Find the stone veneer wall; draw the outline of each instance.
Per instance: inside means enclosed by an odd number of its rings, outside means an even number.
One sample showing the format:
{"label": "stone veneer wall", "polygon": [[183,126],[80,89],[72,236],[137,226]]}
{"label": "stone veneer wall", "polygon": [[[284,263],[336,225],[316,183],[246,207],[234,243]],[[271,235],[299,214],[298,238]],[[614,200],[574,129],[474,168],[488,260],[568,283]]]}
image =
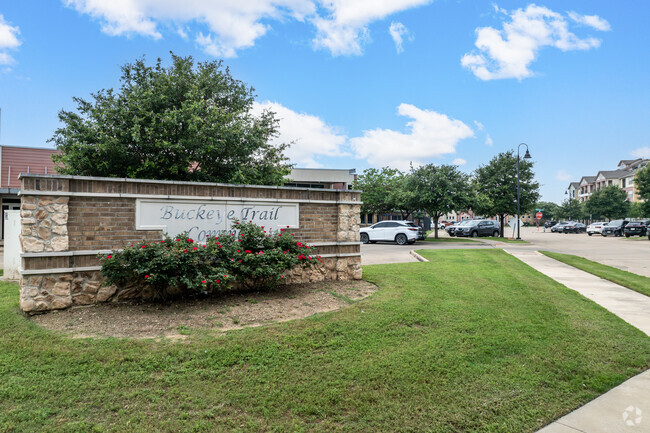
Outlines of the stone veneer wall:
{"label": "stone veneer wall", "polygon": [[281,202],[286,201],[299,203],[299,228],[291,230],[302,241],[316,246],[324,261],[309,269],[297,269],[289,273],[287,283],[358,279],[362,277],[359,238],[360,192],[349,191],[162,181],[23,174],[21,194],[21,234],[22,256],[20,308],[27,313],[32,313],[109,301],[130,299],[135,295],[133,290],[122,290],[103,284],[100,269],[99,255],[135,242],[158,240],[164,235],[160,230],[136,230],[135,214],[136,200],[143,198],[216,201],[225,200],[264,200]]}

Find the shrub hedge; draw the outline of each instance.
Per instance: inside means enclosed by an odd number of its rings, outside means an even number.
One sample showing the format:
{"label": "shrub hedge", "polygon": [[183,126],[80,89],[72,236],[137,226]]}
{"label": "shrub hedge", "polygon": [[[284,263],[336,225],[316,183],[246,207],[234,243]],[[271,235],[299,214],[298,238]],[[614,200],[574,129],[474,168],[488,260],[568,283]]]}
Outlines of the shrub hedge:
{"label": "shrub hedge", "polygon": [[171,294],[186,296],[216,293],[239,287],[250,289],[270,289],[283,280],[287,271],[295,267],[308,267],[321,260],[320,256],[316,256],[314,247],[301,243],[287,229],[269,230],[251,223],[234,222],[236,229],[207,239],[206,243],[200,244],[185,235],[174,237],[167,236],[159,242],[131,244],[102,257],[102,273],[108,283],[123,287],[134,287],[141,291],[151,289],[153,299],[167,299]]}

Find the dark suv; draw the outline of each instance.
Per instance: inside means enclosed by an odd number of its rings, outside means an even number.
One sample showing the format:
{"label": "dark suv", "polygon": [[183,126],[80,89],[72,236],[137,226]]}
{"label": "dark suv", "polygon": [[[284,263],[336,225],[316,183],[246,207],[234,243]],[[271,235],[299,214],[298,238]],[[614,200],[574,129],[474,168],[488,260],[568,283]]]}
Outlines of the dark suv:
{"label": "dark suv", "polygon": [[615,220],[606,224],[602,229],[602,236],[605,237],[611,235],[617,236],[621,236],[624,234],[624,230],[625,226],[630,222],[626,220]]}
{"label": "dark suv", "polygon": [[624,233],[626,237],[635,236],[639,236],[641,237],[647,235],[647,222],[641,221],[634,221],[627,224],[624,229]]}
{"label": "dark suv", "polygon": [[455,236],[461,237],[464,236],[476,237],[481,236],[491,236],[498,237],[500,233],[499,223],[494,220],[475,220],[465,225],[458,226],[455,230]]}
{"label": "dark suv", "polygon": [[559,223],[557,222],[559,221],[550,220],[552,221],[546,221],[544,225],[544,228],[550,228]]}

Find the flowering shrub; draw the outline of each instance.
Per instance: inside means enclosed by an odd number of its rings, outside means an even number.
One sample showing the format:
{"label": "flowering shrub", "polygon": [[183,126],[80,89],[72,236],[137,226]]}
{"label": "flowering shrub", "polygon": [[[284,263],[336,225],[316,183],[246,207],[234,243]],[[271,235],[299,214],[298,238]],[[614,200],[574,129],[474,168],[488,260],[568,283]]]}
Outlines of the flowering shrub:
{"label": "flowering shrub", "polygon": [[132,285],[141,289],[151,288],[154,298],[166,299],[172,291],[182,295],[214,293],[238,286],[260,289],[272,288],[285,277],[285,272],[295,267],[309,267],[321,258],[314,255],[314,248],[300,242],[286,229],[271,231],[251,223],[235,223],[237,229],[208,239],[205,244],[200,244],[184,235],[169,237],[157,242],[135,244],[103,257],[102,272],[108,283],[119,286]]}

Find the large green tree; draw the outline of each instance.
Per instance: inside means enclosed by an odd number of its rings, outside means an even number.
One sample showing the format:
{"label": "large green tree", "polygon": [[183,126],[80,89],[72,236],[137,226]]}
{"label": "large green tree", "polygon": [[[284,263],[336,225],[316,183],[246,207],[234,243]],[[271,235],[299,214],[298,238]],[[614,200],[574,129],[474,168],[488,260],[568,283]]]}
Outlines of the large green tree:
{"label": "large green tree", "polygon": [[627,195],[625,191],[614,185],[603,188],[593,193],[585,203],[585,211],[592,216],[592,218],[600,217],[609,219],[624,218],[630,213],[630,204],[627,200]]}
{"label": "large green tree", "polygon": [[458,170],[456,165],[442,165],[428,164],[414,169],[408,179],[409,189],[415,193],[415,204],[417,208],[427,213],[434,220],[434,236],[438,239],[438,221],[441,216],[453,211],[463,211],[469,208],[471,200],[471,188],[468,176]]}
{"label": "large green tree", "polygon": [[179,57],[172,54],[172,65],[164,67],[160,58],[153,66],[146,65],[144,57],[122,67],[121,85],[118,90],[108,89],[92,93],[90,101],[77,97],[73,98],[77,106],[76,111],[61,110],[58,117],[63,124],[50,139],[62,153],[53,158],[60,165],[59,172],[64,174],[192,181],[204,181],[257,184],[281,184],[290,167],[283,153],[287,145],[272,145],[271,140],[277,133],[278,123],[272,112],[266,111],[257,116],[252,113],[254,98],[253,89],[231,76],[229,69],[224,67],[221,60],[195,64],[193,57]]}
{"label": "large green tree", "polygon": [[[476,197],[472,208],[476,214],[480,214],[499,217],[501,224],[501,236],[504,237],[504,222],[506,215],[517,215],[517,157],[513,151],[509,151],[498,154],[486,165],[481,166],[474,172],[473,183]],[[520,193],[520,207],[522,215],[532,210],[539,197],[539,183],[535,181],[535,175],[533,171],[533,162],[521,158],[519,165]]]}

